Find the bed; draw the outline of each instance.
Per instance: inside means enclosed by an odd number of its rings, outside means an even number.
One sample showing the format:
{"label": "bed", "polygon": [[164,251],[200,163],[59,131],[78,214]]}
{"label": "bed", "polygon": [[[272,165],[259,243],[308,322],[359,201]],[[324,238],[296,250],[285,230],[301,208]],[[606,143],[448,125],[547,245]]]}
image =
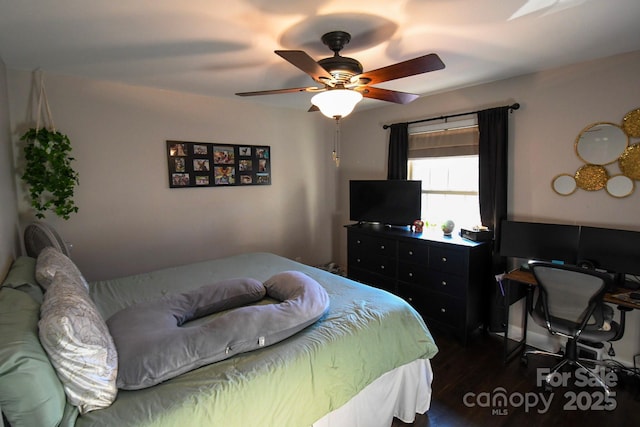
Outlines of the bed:
{"label": "bed", "polygon": [[[251,253],[175,267],[111,280],[89,282],[89,293],[103,318],[107,319],[132,304],[153,300],[168,294],[188,291],[203,285],[241,276],[263,281],[282,271],[299,271],[318,281],[330,297],[330,309],[319,321],[279,343],[238,355],[188,372],[154,386],[138,390],[118,390],[117,398],[110,406],[80,415],[77,408],[63,402],[62,418],[57,425],[82,427],[95,426],[238,426],[389,427],[394,416],[406,422],[414,421],[415,414],[427,411],[430,403],[432,374],[429,361],[437,352],[437,348],[422,318],[403,300],[384,291],[357,283],[341,276],[269,253]],[[16,298],[33,309],[33,305],[15,292],[31,292],[29,269],[36,261],[27,257],[19,257],[0,290],[0,338],[5,342],[21,341],[16,336],[17,309]],[[30,365],[4,348],[0,354],[0,389],[13,386],[5,374],[15,372],[8,365],[22,364],[25,371]],[[3,413],[10,414],[8,406],[17,403],[0,395]],[[55,401],[60,396],[45,396]],[[33,373],[34,381],[43,381]],[[35,302],[37,296],[28,297]]]}

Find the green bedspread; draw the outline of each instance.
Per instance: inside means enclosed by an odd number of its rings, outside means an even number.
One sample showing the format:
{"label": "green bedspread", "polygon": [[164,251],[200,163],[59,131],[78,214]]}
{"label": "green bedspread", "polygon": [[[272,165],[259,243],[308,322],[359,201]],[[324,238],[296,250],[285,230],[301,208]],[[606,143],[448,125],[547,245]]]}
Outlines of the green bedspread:
{"label": "green bedspread", "polygon": [[169,293],[179,292],[233,277],[251,277],[264,281],[277,272],[288,270],[302,271],[317,280],[327,291],[330,297],[329,313],[315,324],[280,343],[200,368],[150,388],[134,391],[120,391],[116,400],[110,407],[80,416],[71,408],[67,409],[64,425],[89,426],[259,426],[296,427],[309,426],[322,417],[345,403],[371,382],[384,373],[418,358],[431,358],[438,350],[422,318],[401,299],[383,291],[269,253],[254,253],[161,270],[119,279],[90,283],[90,292],[103,316],[107,318],[126,306]]}

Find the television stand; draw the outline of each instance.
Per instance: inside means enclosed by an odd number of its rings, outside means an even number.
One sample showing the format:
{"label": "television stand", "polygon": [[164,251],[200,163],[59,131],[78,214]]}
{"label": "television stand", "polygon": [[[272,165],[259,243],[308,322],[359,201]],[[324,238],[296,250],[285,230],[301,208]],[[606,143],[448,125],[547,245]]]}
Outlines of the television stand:
{"label": "television stand", "polygon": [[441,231],[430,230],[423,233],[414,233],[407,227],[391,227],[368,224],[347,225],[348,278],[386,290],[405,299],[428,321],[429,327],[442,329],[456,335],[462,343],[466,343],[468,336],[485,322],[486,315],[486,297],[491,285],[491,242],[474,242],[455,235],[444,237]]}

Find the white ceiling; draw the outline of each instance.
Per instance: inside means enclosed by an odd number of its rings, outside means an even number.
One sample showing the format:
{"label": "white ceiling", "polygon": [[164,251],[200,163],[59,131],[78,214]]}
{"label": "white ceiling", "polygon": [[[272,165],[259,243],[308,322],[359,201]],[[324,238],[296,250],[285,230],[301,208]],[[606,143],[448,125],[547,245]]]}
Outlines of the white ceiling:
{"label": "white ceiling", "polygon": [[[443,70],[383,83],[379,87],[424,95],[640,49],[640,0],[288,0],[109,0],[0,0],[0,57],[8,68],[34,70],[38,68],[47,73],[64,74],[222,97],[237,98],[234,93],[314,85],[311,78],[275,54],[276,49],[302,49],[317,60],[333,54],[319,39],[326,31],[341,30],[351,33],[353,39],[340,54],[358,59],[367,71],[433,52],[437,53],[447,66]],[[243,98],[248,101],[307,110],[310,104],[311,93],[285,94]],[[390,105],[382,101],[368,100],[356,108]]]}

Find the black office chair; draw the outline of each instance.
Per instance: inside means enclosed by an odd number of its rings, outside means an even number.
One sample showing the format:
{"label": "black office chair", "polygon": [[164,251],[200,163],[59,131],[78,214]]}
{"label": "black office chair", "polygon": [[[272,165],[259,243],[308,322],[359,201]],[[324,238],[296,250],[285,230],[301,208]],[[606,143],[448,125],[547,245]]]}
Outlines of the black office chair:
{"label": "black office chair", "polygon": [[529,350],[524,353],[522,362],[526,364],[528,354],[542,354],[562,359],[545,378],[545,388],[550,390],[552,377],[565,365],[581,367],[604,388],[607,398],[610,391],[608,386],[600,376],[586,367],[585,363],[605,364],[604,362],[578,358],[577,342],[594,343],[602,343],[620,339],[624,333],[625,311],[620,307],[620,323],[613,321],[613,309],[604,303],[603,298],[612,281],[608,274],[576,266],[543,262],[531,262],[530,267],[538,284],[535,290],[536,295],[535,302],[530,299],[529,311],[535,322],[544,327],[552,334],[567,338],[565,353],[554,353],[537,350]]}

